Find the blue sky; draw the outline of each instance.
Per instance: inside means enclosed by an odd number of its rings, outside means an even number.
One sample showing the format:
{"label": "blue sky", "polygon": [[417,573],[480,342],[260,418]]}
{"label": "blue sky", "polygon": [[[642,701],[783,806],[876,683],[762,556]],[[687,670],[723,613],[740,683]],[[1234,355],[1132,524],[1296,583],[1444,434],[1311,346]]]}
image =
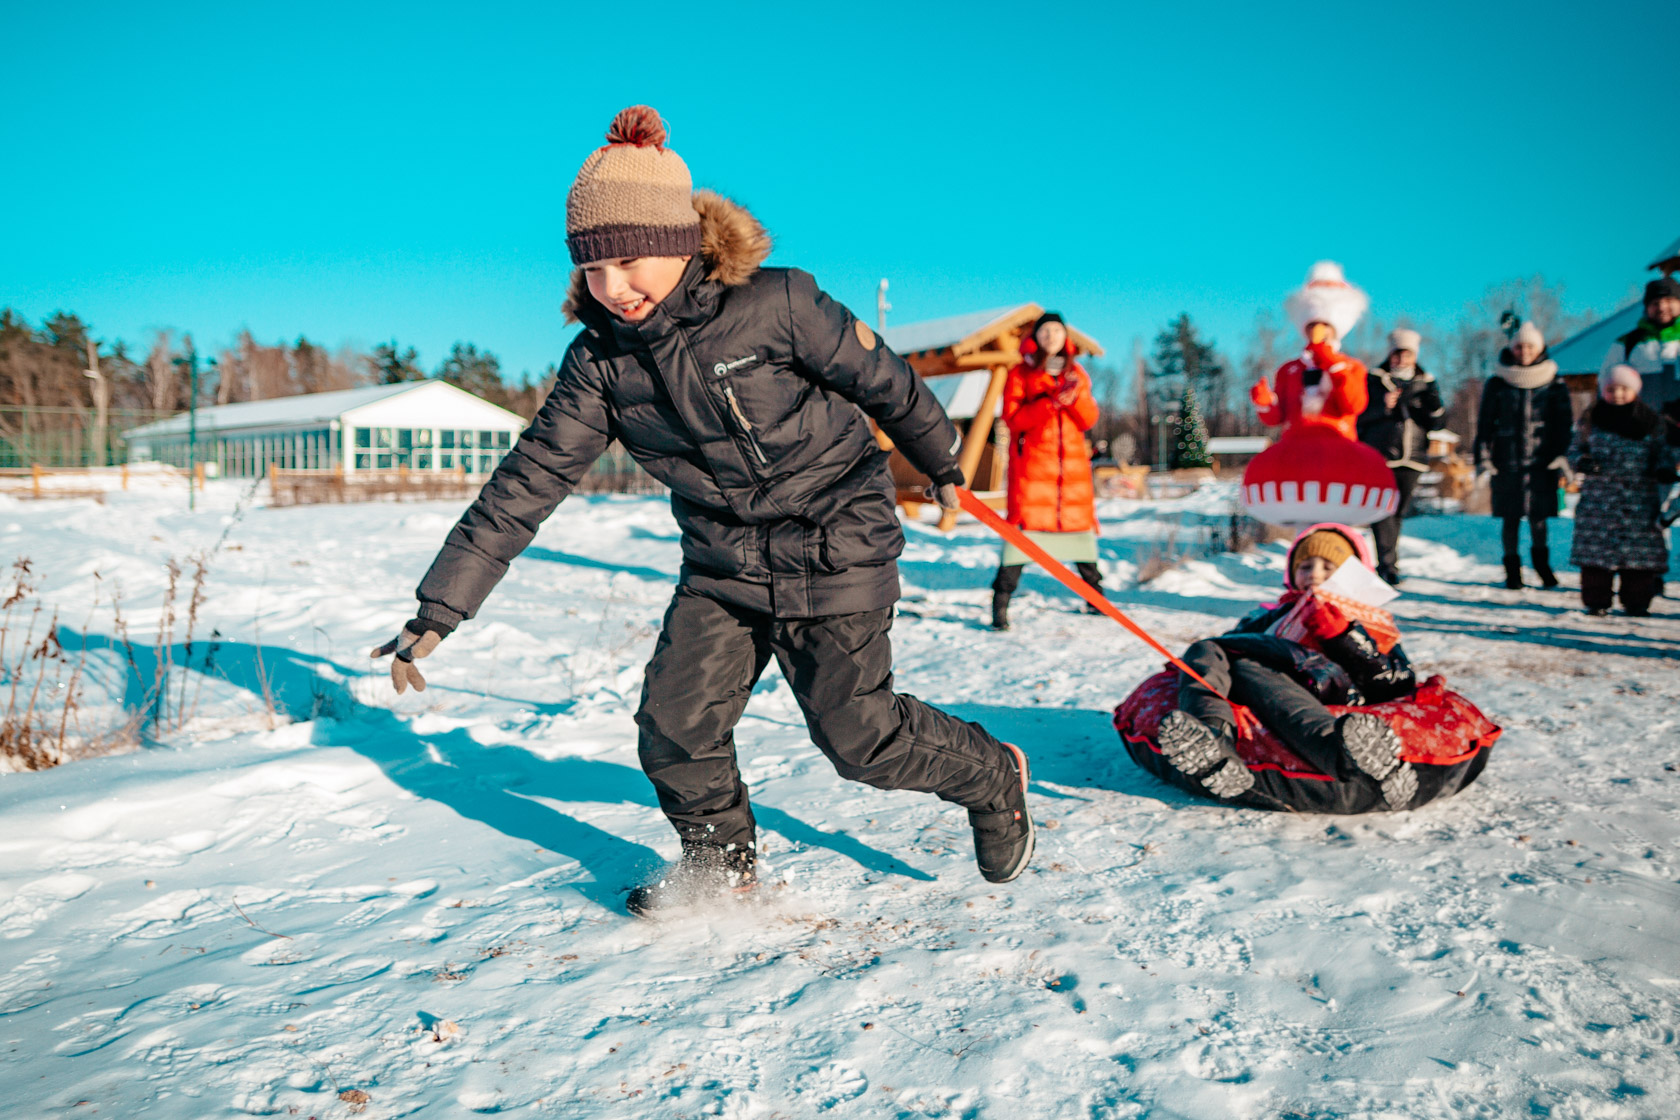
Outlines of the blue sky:
{"label": "blue sky", "polygon": [[1651,254],[1680,234],[1680,136],[1675,132],[1680,4],[1190,5],[352,5],[51,5],[8,2],[4,25],[17,50],[0,74],[10,138],[0,180],[0,301],[35,319],[64,308],[139,346],[156,326],[192,330],[203,346],[220,347],[246,326],[261,340],[413,344],[431,368],[457,338],[493,350],[511,374],[559,360],[569,336],[558,315],[565,284],[564,194],[617,108],[643,101],[662,111],[696,180],[749,204],[778,238],[772,263],[797,265],[871,321],[876,280],[889,276],[896,324],[1032,299],[1061,310],[1120,356],[1186,309],[1232,354],[1240,353],[1258,309],[1276,307],[1318,257],[1340,259],[1383,317],[1447,324],[1490,283],[1538,272],[1567,285],[1571,305],[1609,311],[1636,290]]}

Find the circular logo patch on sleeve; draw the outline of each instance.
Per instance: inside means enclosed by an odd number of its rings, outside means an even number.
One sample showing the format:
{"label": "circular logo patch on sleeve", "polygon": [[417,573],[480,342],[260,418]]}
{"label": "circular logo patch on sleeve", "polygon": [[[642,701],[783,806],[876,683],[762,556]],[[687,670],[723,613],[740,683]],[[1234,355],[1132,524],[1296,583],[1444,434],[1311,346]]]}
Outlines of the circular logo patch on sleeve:
{"label": "circular logo patch on sleeve", "polygon": [[876,336],[861,319],[854,321],[855,332],[859,342],[865,350],[874,350],[876,343]]}

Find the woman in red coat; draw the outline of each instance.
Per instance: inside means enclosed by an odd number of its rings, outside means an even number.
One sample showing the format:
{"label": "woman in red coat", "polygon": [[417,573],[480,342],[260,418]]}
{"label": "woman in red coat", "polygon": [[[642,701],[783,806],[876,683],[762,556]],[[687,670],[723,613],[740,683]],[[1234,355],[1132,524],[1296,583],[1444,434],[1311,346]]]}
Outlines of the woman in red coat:
{"label": "woman in red coat", "polygon": [[[1092,471],[1086,434],[1099,419],[1089,377],[1073,358],[1077,352],[1060,314],[1048,311],[1036,322],[1032,335],[1021,344],[1023,360],[1008,373],[1001,412],[1009,431],[1007,519],[1058,560],[1075,564],[1084,580],[1100,588]],[[1006,543],[993,585],[993,629],[1008,630],[1008,601],[1019,584],[1027,557]]]}

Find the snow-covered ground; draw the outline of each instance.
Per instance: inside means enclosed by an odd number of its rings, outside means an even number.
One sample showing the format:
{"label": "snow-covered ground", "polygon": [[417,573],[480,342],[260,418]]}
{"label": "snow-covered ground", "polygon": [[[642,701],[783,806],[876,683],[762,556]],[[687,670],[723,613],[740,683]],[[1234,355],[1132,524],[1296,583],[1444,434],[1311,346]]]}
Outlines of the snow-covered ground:
{"label": "snow-covered ground", "polygon": [[[1112,706],[1157,666],[1157,657],[1031,572],[1006,636],[984,628],[995,545],[971,522],[949,537],[913,526],[895,635],[900,686],[1027,747],[1042,830],[1034,868],[1006,889],[978,878],[962,813],[931,798],[841,783],[808,741],[789,690],[773,668],[757,689],[739,736],[771,882],[757,900],[654,925],[624,916],[623,891],[677,849],[635,761],[632,710],[678,562],[677,528],[659,500],[599,497],[564,504],[485,608],[425,664],[433,688],[397,699],[364,654],[409,617],[411,593],[460,504],[249,509],[229,528],[238,484],[214,483],[194,516],[177,492],[114,493],[107,504],[0,502],[0,558],[33,557],[49,600],[80,620],[96,590],[119,581],[144,672],[167,560],[227,540],[212,559],[194,658],[218,629],[214,674],[188,727],[136,752],[0,777],[0,1077],[6,1117],[426,1116],[1026,1117],[1661,1117],[1677,1109],[1680,910],[1680,604],[1664,600],[1651,620],[1582,617],[1574,591],[1496,591],[1497,525],[1490,518],[1420,517],[1404,545],[1406,648],[1508,728],[1483,779],[1459,798],[1400,815],[1325,819],[1228,810],[1178,794],[1132,767],[1108,723]],[[1175,502],[1109,505],[1102,549],[1111,595],[1171,646],[1214,632],[1277,588],[1283,546],[1190,561],[1139,588],[1136,573],[1170,542],[1191,547],[1228,512],[1228,491]],[[93,692],[123,688],[108,613],[66,638],[95,649]]]}

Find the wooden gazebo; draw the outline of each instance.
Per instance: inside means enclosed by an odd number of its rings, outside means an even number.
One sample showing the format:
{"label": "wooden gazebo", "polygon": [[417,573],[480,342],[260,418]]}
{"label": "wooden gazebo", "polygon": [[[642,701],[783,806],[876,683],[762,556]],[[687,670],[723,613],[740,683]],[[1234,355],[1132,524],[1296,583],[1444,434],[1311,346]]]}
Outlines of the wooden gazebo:
{"label": "wooden gazebo", "polygon": [[[884,333],[885,342],[908,361],[920,376],[928,380],[954,420],[969,420],[958,461],[970,488],[990,504],[1002,504],[1005,464],[1001,449],[993,446],[993,435],[1007,373],[1021,358],[1020,345],[1044,310],[1038,303],[1030,303],[888,328]],[[895,451],[891,464],[900,502],[913,516],[926,501],[922,494],[929,481]],[[1092,338],[1069,323],[1068,330],[1083,357],[1103,355],[1103,348]],[[892,450],[890,439],[878,432],[876,437],[884,449]],[[956,515],[946,514],[940,527],[950,529]]]}

